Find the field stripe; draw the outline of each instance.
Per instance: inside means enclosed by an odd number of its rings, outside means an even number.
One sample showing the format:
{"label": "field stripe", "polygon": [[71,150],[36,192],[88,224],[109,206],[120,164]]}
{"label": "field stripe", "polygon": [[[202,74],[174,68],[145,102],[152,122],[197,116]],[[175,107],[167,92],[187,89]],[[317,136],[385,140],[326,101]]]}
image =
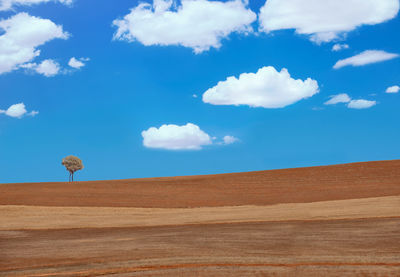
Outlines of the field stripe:
{"label": "field stripe", "polygon": [[100,207],[50,207],[36,206],[0,205],[0,230],[26,230],[86,228],[130,227],[151,226],[159,226],[197,224],[233,223],[246,222],[306,220],[324,220],[393,217],[400,217],[400,196],[383,197],[315,202],[311,203],[296,203],[265,206],[239,206],[217,207],[185,208],[122,208]]}
{"label": "field stripe", "polygon": [[[91,276],[95,275],[98,276],[112,274],[139,272],[162,270],[187,269],[211,267],[286,267],[290,268],[314,266],[329,267],[347,266],[354,267],[367,267],[371,266],[386,267],[400,267],[400,263],[332,263],[326,262],[324,263],[293,263],[289,264],[281,263],[253,263],[255,264],[247,263],[203,263],[181,264],[156,265],[152,265],[129,267],[109,268],[105,269],[76,271],[66,272],[36,273],[30,273],[29,276],[34,277],[59,276]],[[25,275],[12,275],[15,276],[27,276]]]}

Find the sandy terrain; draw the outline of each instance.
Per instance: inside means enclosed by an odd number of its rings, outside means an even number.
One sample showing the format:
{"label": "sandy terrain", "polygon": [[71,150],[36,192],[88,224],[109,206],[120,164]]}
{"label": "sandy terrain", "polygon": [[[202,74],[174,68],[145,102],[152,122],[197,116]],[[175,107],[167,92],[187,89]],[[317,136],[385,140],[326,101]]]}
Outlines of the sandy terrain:
{"label": "sandy terrain", "polygon": [[247,222],[274,221],[302,221],[319,220],[350,219],[400,217],[400,195],[388,197],[368,198],[347,200],[325,201],[309,203],[279,204],[267,206],[234,206],[190,208],[126,208],[104,207],[48,207],[5,205],[0,206],[0,211],[2,222],[0,230],[23,230],[91,228],[132,227],[201,224]]}
{"label": "sandy terrain", "polygon": [[88,182],[80,182],[75,184],[59,183],[0,184],[0,276],[400,276],[400,161],[386,161],[332,166],[218,175]]}

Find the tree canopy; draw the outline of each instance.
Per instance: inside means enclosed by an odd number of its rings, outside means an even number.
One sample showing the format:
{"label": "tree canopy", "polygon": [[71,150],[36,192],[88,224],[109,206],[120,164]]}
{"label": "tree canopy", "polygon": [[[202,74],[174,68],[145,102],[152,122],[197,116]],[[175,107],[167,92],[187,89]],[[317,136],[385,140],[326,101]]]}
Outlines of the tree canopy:
{"label": "tree canopy", "polygon": [[84,168],[84,166],[82,162],[78,157],[71,155],[68,156],[62,159],[62,165],[64,165],[69,173],[70,173],[69,180],[69,181],[73,181],[73,177],[75,172]]}

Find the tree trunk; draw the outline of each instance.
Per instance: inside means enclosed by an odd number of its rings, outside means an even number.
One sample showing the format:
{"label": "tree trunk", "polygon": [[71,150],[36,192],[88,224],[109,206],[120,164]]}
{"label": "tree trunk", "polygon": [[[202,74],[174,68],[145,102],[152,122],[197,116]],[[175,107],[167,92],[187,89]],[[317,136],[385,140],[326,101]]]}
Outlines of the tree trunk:
{"label": "tree trunk", "polygon": [[71,172],[69,172],[69,182],[71,182]]}
{"label": "tree trunk", "polygon": [[72,183],[74,180],[73,181],[74,173],[72,173]]}

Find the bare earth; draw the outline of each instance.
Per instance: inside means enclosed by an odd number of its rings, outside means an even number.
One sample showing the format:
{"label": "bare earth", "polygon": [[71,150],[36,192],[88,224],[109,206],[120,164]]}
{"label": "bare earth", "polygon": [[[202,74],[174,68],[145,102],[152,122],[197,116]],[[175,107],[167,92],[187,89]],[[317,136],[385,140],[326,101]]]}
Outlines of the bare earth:
{"label": "bare earth", "polygon": [[88,182],[60,183],[0,184],[0,276],[400,276],[400,160],[331,166],[217,175]]}

